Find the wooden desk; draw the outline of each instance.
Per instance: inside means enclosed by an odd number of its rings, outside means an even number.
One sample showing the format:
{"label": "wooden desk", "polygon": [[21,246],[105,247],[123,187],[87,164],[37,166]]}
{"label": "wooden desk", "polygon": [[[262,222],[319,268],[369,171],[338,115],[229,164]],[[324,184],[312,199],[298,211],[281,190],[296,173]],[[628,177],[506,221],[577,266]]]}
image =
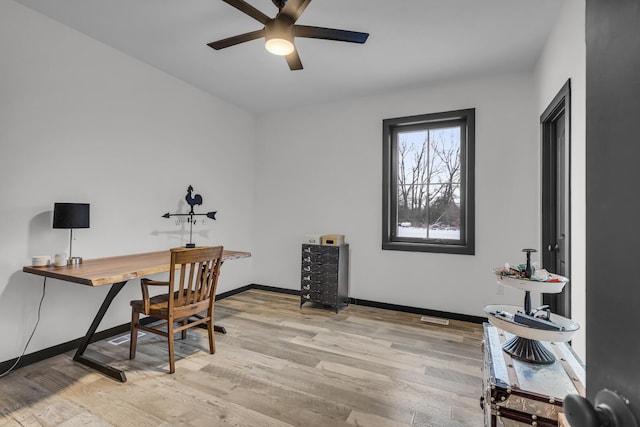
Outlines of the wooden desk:
{"label": "wooden desk", "polygon": [[[170,251],[162,251],[119,256],[84,260],[82,264],[59,267],[52,266],[42,267],[24,266],[23,272],[88,286],[94,286],[112,285],[93,321],[74,356],[74,360],[99,371],[106,375],[122,382],[127,380],[124,372],[83,355],[84,354],[108,308],[115,297],[129,280],[170,271]],[[224,250],[222,261],[250,257],[250,252]],[[216,331],[226,333],[223,327],[215,326]]]}

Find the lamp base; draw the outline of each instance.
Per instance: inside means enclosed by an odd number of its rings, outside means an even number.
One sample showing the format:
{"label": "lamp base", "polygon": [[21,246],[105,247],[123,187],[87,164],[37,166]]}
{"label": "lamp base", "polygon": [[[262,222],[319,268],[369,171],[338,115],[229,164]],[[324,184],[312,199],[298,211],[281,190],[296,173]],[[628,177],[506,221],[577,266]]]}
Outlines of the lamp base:
{"label": "lamp base", "polygon": [[194,248],[197,246],[193,243],[189,243],[184,247],[189,248]]}
{"label": "lamp base", "polygon": [[75,265],[82,264],[82,257],[69,257],[67,261],[67,265]]}

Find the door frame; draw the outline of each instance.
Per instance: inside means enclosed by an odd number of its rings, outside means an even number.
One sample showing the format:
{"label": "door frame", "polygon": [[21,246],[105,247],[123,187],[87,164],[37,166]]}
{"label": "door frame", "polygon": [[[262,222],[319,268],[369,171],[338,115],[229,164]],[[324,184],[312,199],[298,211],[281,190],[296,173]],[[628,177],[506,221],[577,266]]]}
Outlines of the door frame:
{"label": "door frame", "polygon": [[[565,243],[566,250],[565,269],[565,276],[570,277],[571,269],[571,127],[570,78],[569,78],[542,114],[540,118],[542,160],[541,192],[542,200],[542,235],[541,250],[542,266],[552,266],[552,255],[548,247],[556,244],[557,186],[557,160],[555,140],[555,121],[564,113],[565,137],[565,161],[564,165],[565,183],[564,193],[566,198],[565,220],[566,224]],[[567,317],[571,317],[571,284],[569,281],[561,294],[543,294],[543,304],[548,304],[552,312]]]}

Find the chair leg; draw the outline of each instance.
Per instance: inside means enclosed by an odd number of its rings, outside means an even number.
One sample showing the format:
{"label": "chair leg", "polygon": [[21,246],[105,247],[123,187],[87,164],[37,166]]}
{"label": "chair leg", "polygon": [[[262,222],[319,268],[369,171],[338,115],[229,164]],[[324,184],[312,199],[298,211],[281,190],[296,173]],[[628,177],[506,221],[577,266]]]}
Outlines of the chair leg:
{"label": "chair leg", "polygon": [[170,366],[169,373],[172,374],[175,372],[174,346],[174,331],[173,320],[171,317],[168,321],[167,329],[168,335],[168,340],[169,360]]}
{"label": "chair leg", "polygon": [[129,358],[134,359],[136,354],[137,344],[139,317],[139,312],[132,310],[131,332],[130,341],[130,353]]}
{"label": "chair leg", "polygon": [[211,312],[207,323],[208,335],[209,340],[210,354],[214,354],[216,349],[215,348],[214,322],[213,313]]}
{"label": "chair leg", "polygon": [[[187,329],[183,329],[181,332],[181,339],[184,340],[186,339],[187,335]],[[187,320],[186,318],[182,320],[182,326],[186,326],[188,318]]]}
{"label": "chair leg", "polygon": [[210,348],[210,354],[214,354],[216,349],[215,348],[215,342],[213,326],[213,322],[209,320],[208,325],[209,344]]}

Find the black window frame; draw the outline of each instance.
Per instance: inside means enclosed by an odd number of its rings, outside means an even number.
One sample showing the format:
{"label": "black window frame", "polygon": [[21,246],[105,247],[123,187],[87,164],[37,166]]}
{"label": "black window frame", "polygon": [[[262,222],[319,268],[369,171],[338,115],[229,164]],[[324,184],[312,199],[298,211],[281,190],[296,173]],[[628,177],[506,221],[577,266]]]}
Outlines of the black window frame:
{"label": "black window frame", "polygon": [[[471,255],[475,255],[475,108],[434,113],[388,119],[383,120],[383,211],[382,250],[393,250]],[[461,168],[460,175],[460,240],[397,237],[398,222],[397,218],[398,182],[398,142],[396,136],[398,131],[447,127],[452,125],[458,125],[462,127],[460,146]]]}

